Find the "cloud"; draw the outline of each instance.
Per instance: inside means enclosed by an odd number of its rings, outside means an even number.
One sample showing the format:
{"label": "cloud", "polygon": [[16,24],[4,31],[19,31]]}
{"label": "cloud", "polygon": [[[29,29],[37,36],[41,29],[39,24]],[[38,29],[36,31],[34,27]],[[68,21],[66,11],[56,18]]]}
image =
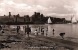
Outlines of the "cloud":
{"label": "cloud", "polygon": [[55,16],[68,18],[66,17],[69,16],[71,14],[73,14],[78,13],[78,9],[77,11],[78,7],[78,1],[76,0],[0,0],[0,15],[2,15],[7,14],[7,16],[9,11],[13,13],[11,14],[18,14],[18,13],[22,15],[26,15],[27,14],[32,15],[34,11],[35,13],[35,11],[43,13],[44,15],[48,15],[51,16],[49,15],[53,16],[51,15]]}
{"label": "cloud", "polygon": [[64,8],[65,8],[69,11],[71,11],[73,8],[73,6],[65,5],[64,4]]}
{"label": "cloud", "polygon": [[[41,5],[29,5],[25,3],[16,3],[13,0],[7,1],[7,0],[4,0],[2,3],[0,3],[0,5],[1,7],[0,7],[0,10],[3,16],[4,14],[9,14],[7,12],[9,12],[9,11],[12,12],[14,14],[20,13],[21,15],[24,15],[24,14],[29,14],[29,15],[32,15],[33,12],[37,11],[37,12],[47,13],[53,10],[54,9],[56,8],[51,6],[50,7],[46,7]],[[3,14],[3,13],[5,13]]]}

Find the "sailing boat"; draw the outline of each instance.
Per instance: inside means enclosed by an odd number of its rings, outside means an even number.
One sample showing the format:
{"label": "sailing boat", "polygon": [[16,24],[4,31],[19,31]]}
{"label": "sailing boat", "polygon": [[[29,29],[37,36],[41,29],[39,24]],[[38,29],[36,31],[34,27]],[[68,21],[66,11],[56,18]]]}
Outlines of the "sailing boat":
{"label": "sailing boat", "polygon": [[72,24],[77,24],[77,21],[75,17],[72,17],[71,20]]}
{"label": "sailing boat", "polygon": [[52,22],[49,16],[48,20],[48,24],[51,24]]}

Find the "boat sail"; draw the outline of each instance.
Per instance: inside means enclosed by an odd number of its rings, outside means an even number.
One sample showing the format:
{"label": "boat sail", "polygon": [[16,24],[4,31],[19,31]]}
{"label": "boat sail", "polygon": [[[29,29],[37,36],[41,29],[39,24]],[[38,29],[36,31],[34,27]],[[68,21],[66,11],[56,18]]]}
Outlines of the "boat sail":
{"label": "boat sail", "polygon": [[52,22],[49,16],[48,20],[48,24],[51,24]]}
{"label": "boat sail", "polygon": [[77,21],[75,17],[72,17],[71,20],[72,23],[75,24],[77,23]]}

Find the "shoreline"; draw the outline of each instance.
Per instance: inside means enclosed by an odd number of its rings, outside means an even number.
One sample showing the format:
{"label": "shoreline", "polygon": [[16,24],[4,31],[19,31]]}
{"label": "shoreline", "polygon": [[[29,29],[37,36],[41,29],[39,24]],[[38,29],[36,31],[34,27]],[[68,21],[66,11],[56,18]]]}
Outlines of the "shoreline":
{"label": "shoreline", "polygon": [[[11,50],[13,48],[19,48],[20,47],[24,49],[24,46],[26,48],[26,45],[27,47],[30,47],[30,46],[36,47],[37,46],[37,47],[41,47],[41,46],[43,47],[46,46],[47,48],[48,46],[50,47],[50,46],[53,47],[53,46],[63,47],[63,49],[67,47],[70,49],[71,48],[72,49],[72,48],[75,48],[78,47],[78,43],[72,41],[69,41],[65,39],[64,41],[63,39],[58,39],[59,38],[53,37],[52,39],[51,37],[41,36],[40,34],[39,36],[32,35],[30,34],[30,39],[27,38],[27,36],[23,34],[23,36],[22,36],[22,33],[25,33],[20,31],[20,34],[19,35],[17,35],[18,37],[22,38],[20,39],[22,42],[13,42],[9,44],[8,42],[7,45],[12,46]],[[8,31],[6,30],[7,32],[5,32],[5,34],[3,36],[6,34],[12,37],[11,35],[12,35],[12,31]],[[13,36],[13,39],[15,40],[16,38],[15,38],[16,36]],[[18,34],[16,32],[13,32],[13,35],[15,33],[15,34]],[[73,39],[73,38],[69,38],[69,39]],[[11,33],[9,34],[9,33]],[[11,34],[11,35],[10,35]],[[6,38],[6,37],[5,37]],[[12,40],[12,39],[11,39]],[[61,49],[62,50],[62,49]]]}

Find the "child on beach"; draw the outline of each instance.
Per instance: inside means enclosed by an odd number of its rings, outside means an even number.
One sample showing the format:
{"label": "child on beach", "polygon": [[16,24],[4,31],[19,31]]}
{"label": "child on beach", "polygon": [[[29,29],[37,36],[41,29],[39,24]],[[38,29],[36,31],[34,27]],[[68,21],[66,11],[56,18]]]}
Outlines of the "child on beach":
{"label": "child on beach", "polygon": [[2,33],[4,33],[4,30],[1,30]]}
{"label": "child on beach", "polygon": [[38,35],[38,33],[37,28],[34,33],[36,34],[34,35]]}
{"label": "child on beach", "polygon": [[59,34],[62,38],[63,40],[64,38],[65,33],[61,33]]}
{"label": "child on beach", "polygon": [[41,35],[45,36],[44,35],[44,31],[42,31]]}

